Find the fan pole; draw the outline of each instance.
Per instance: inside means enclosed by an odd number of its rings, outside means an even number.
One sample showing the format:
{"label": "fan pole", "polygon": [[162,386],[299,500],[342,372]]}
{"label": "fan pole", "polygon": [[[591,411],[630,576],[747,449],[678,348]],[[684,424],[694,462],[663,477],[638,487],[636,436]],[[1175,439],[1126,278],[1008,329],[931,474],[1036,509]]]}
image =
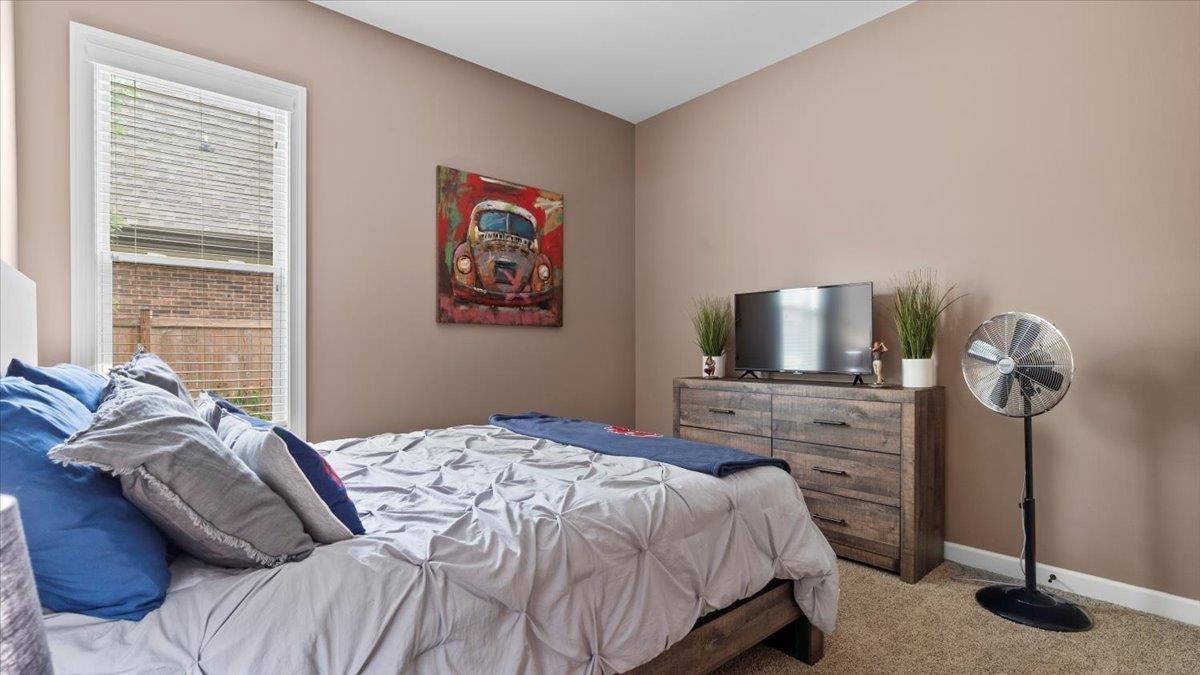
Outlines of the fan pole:
{"label": "fan pole", "polygon": [[1024,498],[1022,504],[1024,534],[1025,586],[1028,591],[1033,592],[1037,590],[1036,569],[1035,522],[1035,508],[1033,488],[1033,454],[1032,431],[1032,416],[1027,414],[1024,418],[1025,464],[1025,477]]}
{"label": "fan pole", "polygon": [[1028,397],[1026,396],[1024,422],[1025,454],[1025,491],[1021,506],[1023,512],[1024,548],[1024,586],[1002,584],[985,587],[976,592],[976,599],[986,609],[1012,621],[1048,630],[1067,631],[1089,630],[1092,626],[1092,620],[1082,608],[1059,597],[1037,590],[1035,530],[1035,507],[1033,493],[1033,477],[1032,418]]}

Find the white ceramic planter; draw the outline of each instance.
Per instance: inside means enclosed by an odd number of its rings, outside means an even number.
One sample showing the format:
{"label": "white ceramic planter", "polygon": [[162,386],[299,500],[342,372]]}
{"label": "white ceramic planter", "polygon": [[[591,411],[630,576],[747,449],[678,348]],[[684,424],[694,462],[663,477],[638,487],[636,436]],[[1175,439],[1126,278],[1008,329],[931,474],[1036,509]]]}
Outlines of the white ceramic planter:
{"label": "white ceramic planter", "polygon": [[717,378],[725,376],[725,354],[718,356],[702,356],[701,372],[703,378]]}
{"label": "white ceramic planter", "polygon": [[936,385],[935,359],[902,359],[902,382],[904,387],[932,387]]}

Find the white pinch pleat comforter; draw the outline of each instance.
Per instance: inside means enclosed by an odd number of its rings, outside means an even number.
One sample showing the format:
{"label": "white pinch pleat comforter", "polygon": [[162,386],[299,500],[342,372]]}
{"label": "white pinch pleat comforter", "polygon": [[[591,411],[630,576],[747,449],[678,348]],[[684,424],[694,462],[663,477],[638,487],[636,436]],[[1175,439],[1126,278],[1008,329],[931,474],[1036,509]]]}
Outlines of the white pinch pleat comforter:
{"label": "white pinch pleat comforter", "polygon": [[625,671],[650,660],[689,632],[698,617],[755,593],[774,578],[794,579],[797,603],[816,626],[828,632],[834,628],[839,592],[835,555],[811,520],[793,478],[776,467],[758,467],[722,479],[638,458],[611,456],[520,435],[490,425],[461,427],[325,443],[318,446],[344,480],[362,515],[368,534],[317,549],[308,559],[270,569],[232,570],[208,566],[186,556],[173,563],[171,588],[163,606],[139,622],[107,621],[74,614],[47,615],[46,623],[56,671],[111,673],[604,673]]}

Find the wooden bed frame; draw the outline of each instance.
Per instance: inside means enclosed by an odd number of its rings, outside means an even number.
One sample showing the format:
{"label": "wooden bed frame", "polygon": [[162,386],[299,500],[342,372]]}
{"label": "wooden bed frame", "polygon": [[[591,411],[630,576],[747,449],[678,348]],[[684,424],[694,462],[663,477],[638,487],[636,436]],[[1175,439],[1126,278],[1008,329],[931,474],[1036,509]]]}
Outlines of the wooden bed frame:
{"label": "wooden bed frame", "polygon": [[639,675],[654,673],[709,673],[760,642],[813,666],[822,658],[824,649],[824,633],[810,624],[794,600],[793,582],[789,580],[774,580],[758,593],[721,610],[702,617],[688,635],[655,658],[628,673]]}

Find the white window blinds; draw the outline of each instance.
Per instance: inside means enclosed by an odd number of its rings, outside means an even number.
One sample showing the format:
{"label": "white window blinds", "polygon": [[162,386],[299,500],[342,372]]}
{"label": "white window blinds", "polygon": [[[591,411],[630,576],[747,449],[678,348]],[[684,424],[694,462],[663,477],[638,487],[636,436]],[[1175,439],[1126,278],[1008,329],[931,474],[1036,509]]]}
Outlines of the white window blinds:
{"label": "white window blinds", "polygon": [[213,390],[259,417],[286,425],[288,406],[288,151],[289,117],[286,112],[167,81],[98,65],[95,69],[95,204],[100,292],[99,354],[111,363],[122,363],[141,345],[163,357],[194,391]]}

